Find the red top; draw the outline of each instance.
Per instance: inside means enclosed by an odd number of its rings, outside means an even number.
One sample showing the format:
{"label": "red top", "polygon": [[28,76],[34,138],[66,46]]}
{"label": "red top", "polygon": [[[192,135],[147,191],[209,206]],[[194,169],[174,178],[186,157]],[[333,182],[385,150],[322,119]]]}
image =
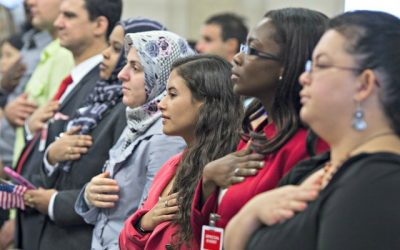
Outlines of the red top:
{"label": "red top", "polygon": [[[138,219],[140,218],[156,205],[161,194],[171,180],[176,175],[176,170],[182,158],[182,152],[170,159],[164,164],[155,177],[146,199],[142,207],[137,210],[134,214],[127,219],[119,237],[120,250],[131,249],[157,250],[160,249],[165,250],[167,244],[171,244],[171,237],[177,230],[177,226],[172,224],[171,222],[164,222],[156,226],[156,228],[151,232],[146,234],[142,234],[136,230],[134,226]],[[201,239],[192,240],[191,249],[199,249],[199,245],[196,243]],[[183,245],[180,249],[186,249]]]}
{"label": "red top", "polygon": [[[218,227],[225,228],[230,219],[252,198],[258,194],[275,188],[282,177],[296,165],[300,161],[309,157],[306,148],[306,144],[307,130],[302,128],[295,133],[289,141],[276,152],[265,156],[265,166],[254,176],[248,177],[241,183],[230,186],[224,195],[219,205],[217,203],[218,192],[216,192],[207,199],[201,210],[199,210],[201,193],[201,184],[199,182],[195,195],[192,211],[192,222],[198,222],[203,221],[203,223],[208,223],[209,214],[217,209],[217,213],[222,217],[217,223]],[[267,138],[272,138],[276,133],[276,129],[274,124],[268,124],[263,130]],[[328,150],[328,145],[320,140],[317,145],[317,154]],[[238,146],[238,150],[242,149],[246,146],[246,142],[242,140]]]}

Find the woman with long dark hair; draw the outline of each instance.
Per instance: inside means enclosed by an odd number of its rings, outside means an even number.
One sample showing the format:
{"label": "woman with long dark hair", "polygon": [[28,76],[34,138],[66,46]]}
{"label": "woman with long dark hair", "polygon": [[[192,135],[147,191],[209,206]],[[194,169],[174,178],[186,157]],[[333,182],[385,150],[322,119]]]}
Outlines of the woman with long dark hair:
{"label": "woman with long dark hair", "polygon": [[[247,39],[247,44],[241,46],[241,50],[234,58],[234,65],[232,71],[235,92],[241,95],[254,97],[255,101],[247,110],[243,124],[243,138],[238,147],[238,152],[232,153],[205,166],[201,185],[198,189],[192,211],[193,222],[202,218],[204,224],[208,223],[208,217],[211,212],[216,212],[220,217],[216,225],[223,228],[248,200],[259,193],[275,188],[279,180],[299,161],[309,157],[306,145],[307,130],[303,126],[299,118],[300,100],[298,94],[300,90],[299,77],[304,68],[304,64],[311,56],[312,51],[326,27],[327,17],[320,12],[299,8],[288,8],[269,11],[265,16],[250,32]],[[254,131],[250,129],[250,123],[266,113],[267,117]],[[317,147],[318,153],[327,147],[321,142]]]}
{"label": "woman with long dark hair", "polygon": [[231,79],[231,65],[223,59],[216,56],[206,55],[200,55],[179,60],[173,65],[167,88],[167,95],[159,104],[163,119],[163,132],[168,135],[182,136],[188,145],[185,151],[169,160],[162,168],[155,178],[146,201],[138,211],[128,219],[120,236],[120,249],[163,249],[167,246],[180,249],[199,249],[198,241],[192,235],[199,235],[199,225],[191,225],[190,213],[196,186],[202,177],[203,168],[208,163],[234,150],[239,140],[239,130],[242,112],[241,99],[233,92]]}

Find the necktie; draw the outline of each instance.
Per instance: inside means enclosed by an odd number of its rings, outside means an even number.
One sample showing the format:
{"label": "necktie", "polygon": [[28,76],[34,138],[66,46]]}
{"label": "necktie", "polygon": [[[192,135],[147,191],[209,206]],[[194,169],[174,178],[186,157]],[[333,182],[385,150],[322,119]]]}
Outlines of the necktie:
{"label": "necktie", "polygon": [[59,89],[58,90],[53,98],[53,100],[59,100],[64,93],[67,88],[73,81],[73,80],[71,76],[72,75],[68,75],[68,76],[64,78],[60,85]]}
{"label": "necktie", "polygon": [[[29,155],[32,151],[37,140],[39,140],[41,136],[41,134],[43,138],[43,130],[36,132],[35,136],[25,146],[22,152],[18,161],[16,169],[18,173],[21,173],[24,165]],[[64,93],[67,88],[73,81],[73,80],[70,74],[68,76],[64,78],[60,85],[60,86],[55,95],[52,100],[59,100]],[[46,133],[46,137],[47,139],[47,135]]]}

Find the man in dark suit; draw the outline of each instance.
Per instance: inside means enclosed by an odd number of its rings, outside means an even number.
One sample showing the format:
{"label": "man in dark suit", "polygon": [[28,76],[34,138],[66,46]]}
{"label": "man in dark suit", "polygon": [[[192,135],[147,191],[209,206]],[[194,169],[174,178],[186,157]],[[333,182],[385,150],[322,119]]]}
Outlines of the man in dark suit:
{"label": "man in dark suit", "polygon": [[[49,146],[61,132],[65,132],[68,121],[84,103],[99,79],[99,72],[98,65],[102,59],[100,52],[107,47],[107,38],[115,24],[119,20],[122,10],[122,0],[63,0],[60,9],[60,14],[54,24],[57,29],[61,45],[72,52],[76,65],[71,72],[72,79],[69,84],[59,96],[60,106],[45,132],[40,132],[40,136],[27,145],[17,165],[21,167],[21,173],[40,189],[27,192],[27,205],[33,206],[25,211],[19,211],[17,217],[17,230],[16,247],[23,249],[90,249],[92,227],[86,224],[79,215],[74,212],[74,203],[79,192],[83,185],[89,181],[91,177],[100,173],[109,149],[117,140],[125,125],[125,114],[123,106],[117,104],[91,133],[95,147],[89,147],[89,151],[78,160],[73,162],[68,171],[63,171],[65,163],[61,163],[49,170],[45,155],[46,151],[43,146],[43,137],[47,138],[44,145]],[[32,150],[27,149],[32,144]]]}

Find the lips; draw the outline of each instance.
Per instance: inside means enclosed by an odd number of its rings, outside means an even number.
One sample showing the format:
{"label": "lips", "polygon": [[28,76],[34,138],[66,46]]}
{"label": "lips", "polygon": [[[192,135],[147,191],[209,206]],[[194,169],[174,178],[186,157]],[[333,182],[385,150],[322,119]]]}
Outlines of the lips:
{"label": "lips", "polygon": [[233,82],[237,82],[239,79],[240,78],[240,74],[235,70],[235,68],[232,69],[231,79]]}
{"label": "lips", "polygon": [[122,85],[122,90],[125,91],[129,90],[129,88],[124,85]]}
{"label": "lips", "polygon": [[103,63],[102,62],[99,66],[100,70],[106,70],[108,67]]}
{"label": "lips", "polygon": [[302,91],[300,93],[300,98],[301,98],[300,102],[304,105],[306,101],[310,98],[310,96],[306,94]]}

